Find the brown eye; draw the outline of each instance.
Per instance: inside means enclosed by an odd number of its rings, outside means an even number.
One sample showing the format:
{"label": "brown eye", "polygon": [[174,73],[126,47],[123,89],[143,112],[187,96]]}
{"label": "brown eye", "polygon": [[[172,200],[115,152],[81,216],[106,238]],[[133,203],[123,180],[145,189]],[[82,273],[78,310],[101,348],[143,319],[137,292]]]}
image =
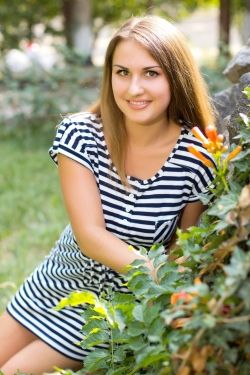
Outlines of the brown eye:
{"label": "brown eye", "polygon": [[149,71],[146,71],[145,75],[148,77],[156,77],[160,74],[158,72],[151,70],[147,70]]}
{"label": "brown eye", "polygon": [[127,76],[128,75],[128,71],[124,69],[120,69],[115,73],[117,74],[123,77],[123,76]]}

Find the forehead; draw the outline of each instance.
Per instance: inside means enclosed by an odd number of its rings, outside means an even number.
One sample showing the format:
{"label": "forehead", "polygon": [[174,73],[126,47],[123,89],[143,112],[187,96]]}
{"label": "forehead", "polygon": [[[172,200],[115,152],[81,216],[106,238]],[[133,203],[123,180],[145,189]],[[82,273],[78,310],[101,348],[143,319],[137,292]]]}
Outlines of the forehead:
{"label": "forehead", "polygon": [[148,50],[138,42],[132,39],[122,40],[116,45],[113,56],[112,64],[117,64],[125,66],[141,66],[139,65],[148,66],[159,65],[158,63]]}

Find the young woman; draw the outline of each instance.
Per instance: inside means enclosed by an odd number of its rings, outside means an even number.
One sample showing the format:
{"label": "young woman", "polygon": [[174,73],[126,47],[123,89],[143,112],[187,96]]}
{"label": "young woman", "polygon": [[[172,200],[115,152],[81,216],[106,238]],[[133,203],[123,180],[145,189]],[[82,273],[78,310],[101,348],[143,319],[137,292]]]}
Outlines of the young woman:
{"label": "young woman", "polygon": [[[163,243],[167,250],[176,230],[177,225],[183,229],[195,224],[204,209],[197,195],[208,191],[207,187],[213,178],[211,171],[187,151],[187,146],[194,143],[210,159],[206,151],[190,132],[190,127],[197,125],[202,129],[214,120],[204,83],[183,37],[172,24],[158,17],[148,16],[129,20],[114,36],[107,49],[100,102],[87,113],[81,113],[66,117],[59,126],[50,154],[57,164],[65,204],[70,222],[46,259],[26,280],[9,304],[0,321],[0,367],[5,375],[14,375],[18,369],[29,374],[41,374],[52,370],[53,366],[76,369],[82,366],[86,352],[77,344],[81,339],[81,308],[66,308],[58,312],[52,308],[73,290],[90,290],[97,294],[110,288],[126,292],[121,275],[126,272],[126,266],[142,256],[136,250],[141,246],[148,248],[155,243]],[[150,262],[145,258],[146,263],[153,275],[154,271]],[[133,245],[136,251],[129,250],[128,245]]]}

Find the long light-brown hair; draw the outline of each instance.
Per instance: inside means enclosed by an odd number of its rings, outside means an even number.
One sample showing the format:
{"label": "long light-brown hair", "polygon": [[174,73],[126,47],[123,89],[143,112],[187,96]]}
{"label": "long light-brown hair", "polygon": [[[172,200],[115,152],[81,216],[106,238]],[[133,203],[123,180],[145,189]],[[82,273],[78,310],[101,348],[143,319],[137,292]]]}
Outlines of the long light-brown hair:
{"label": "long light-brown hair", "polygon": [[123,114],[118,107],[114,99],[111,80],[112,72],[112,62],[115,49],[120,41],[130,39],[134,40],[147,50],[155,60],[161,67],[166,75],[170,86],[171,96],[171,100],[166,112],[166,118],[175,122],[183,122],[189,126],[199,126],[202,131],[209,124],[214,123],[214,116],[207,89],[203,79],[188,47],[184,37],[173,24],[157,16],[147,16],[143,17],[135,17],[126,22],[114,35],[109,44],[106,52],[100,100],[91,110],[101,116],[104,128],[105,137],[113,163],[117,169],[123,183],[127,185],[125,169],[125,160],[127,144],[127,137]]}

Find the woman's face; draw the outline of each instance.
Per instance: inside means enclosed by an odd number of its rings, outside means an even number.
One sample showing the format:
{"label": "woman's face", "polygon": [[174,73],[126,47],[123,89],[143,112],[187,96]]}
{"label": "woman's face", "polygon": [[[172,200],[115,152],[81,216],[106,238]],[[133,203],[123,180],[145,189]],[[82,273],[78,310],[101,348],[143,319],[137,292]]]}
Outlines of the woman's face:
{"label": "woman's face", "polygon": [[170,89],[168,80],[166,76],[156,60],[152,57],[146,49],[137,42],[132,39],[128,39],[119,42],[114,52],[112,64],[112,86],[115,102],[124,115],[126,124],[133,124],[150,125],[156,123],[167,121],[166,111],[171,99]]}

